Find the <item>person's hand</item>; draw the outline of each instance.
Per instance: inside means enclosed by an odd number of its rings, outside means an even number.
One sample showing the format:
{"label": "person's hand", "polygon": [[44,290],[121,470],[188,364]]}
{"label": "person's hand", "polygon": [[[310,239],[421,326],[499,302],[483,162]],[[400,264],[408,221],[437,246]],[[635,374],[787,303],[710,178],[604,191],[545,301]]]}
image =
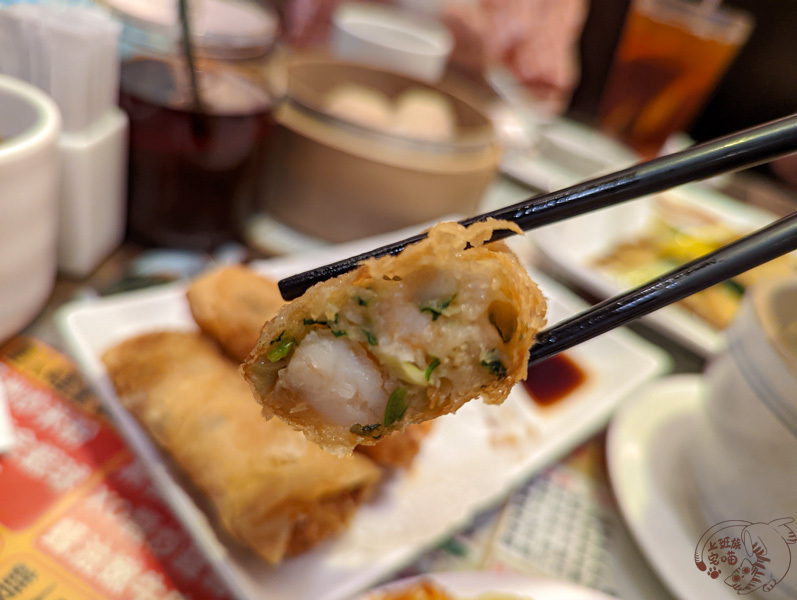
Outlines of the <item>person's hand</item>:
{"label": "person's hand", "polygon": [[452,62],[466,69],[481,71],[491,63],[502,62],[538,99],[562,109],[578,79],[577,44],[587,9],[587,0],[476,0],[468,3],[453,3],[445,6],[442,17],[456,39]]}

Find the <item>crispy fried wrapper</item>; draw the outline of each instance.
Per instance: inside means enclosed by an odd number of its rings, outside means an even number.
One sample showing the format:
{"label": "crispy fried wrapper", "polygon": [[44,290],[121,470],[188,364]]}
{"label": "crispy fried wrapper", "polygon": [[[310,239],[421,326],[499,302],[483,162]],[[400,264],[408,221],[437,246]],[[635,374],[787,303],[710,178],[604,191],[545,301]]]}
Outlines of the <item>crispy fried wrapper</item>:
{"label": "crispy fried wrapper", "polygon": [[223,528],[237,541],[249,547],[271,563],[306,550],[343,529],[380,476],[381,470],[361,454],[343,458],[331,455],[277,419],[265,421],[235,365],[222,356],[212,343],[196,333],[159,332],[130,339],[108,350],[102,357],[120,400],[168,454],[198,490],[209,499]]}
{"label": "crispy fried wrapper", "polygon": [[486,403],[502,403],[515,383],[526,376],[529,349],[545,320],[546,302],[522,265],[503,243],[484,244],[496,229],[519,230],[515,224],[490,220],[467,228],[455,223],[441,223],[430,230],[428,238],[396,255],[370,260],[351,272],[312,287],[301,297],[283,307],[264,328],[257,344],[243,365],[243,371],[266,416],[275,415],[334,453],[347,454],[356,444],[373,444],[391,432],[458,410],[465,402],[480,396]]}
{"label": "crispy fried wrapper", "polygon": [[256,343],[263,325],[272,318],[284,303],[276,282],[259,276],[246,266],[234,265],[215,269],[193,281],[187,292],[187,296],[192,314],[203,333],[216,341],[229,356],[238,362],[242,362],[248,355]]}
{"label": "crispy fried wrapper", "polygon": [[[284,303],[276,283],[243,266],[235,265],[215,269],[195,280],[186,292],[190,308],[195,320],[204,334],[215,340],[230,357],[239,362],[246,358],[256,343],[263,325],[273,317]],[[423,440],[431,430],[431,422],[412,426],[383,437],[376,445],[357,448],[380,465],[391,468],[409,468],[420,449]]]}

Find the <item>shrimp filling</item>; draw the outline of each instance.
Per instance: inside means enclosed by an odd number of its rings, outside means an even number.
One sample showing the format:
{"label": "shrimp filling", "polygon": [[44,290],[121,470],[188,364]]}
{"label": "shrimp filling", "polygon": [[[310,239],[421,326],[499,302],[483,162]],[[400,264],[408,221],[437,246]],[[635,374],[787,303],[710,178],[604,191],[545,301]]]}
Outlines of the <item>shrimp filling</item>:
{"label": "shrimp filling", "polygon": [[296,349],[287,367],[280,372],[277,386],[291,391],[299,396],[326,421],[346,427],[359,423],[380,422],[385,411],[388,397],[383,388],[382,374],[363,349],[355,346],[344,338],[336,338],[327,330],[314,330],[306,335]]}
{"label": "shrimp filling", "polygon": [[348,298],[336,313],[315,315],[304,320],[306,334],[296,346],[286,367],[280,371],[276,388],[290,393],[300,406],[312,408],[325,422],[349,428],[368,428],[366,434],[381,436],[386,428],[402,421],[406,411],[413,404],[417,411],[431,402],[427,390],[439,388],[452,374],[474,388],[506,373],[499,348],[513,336],[518,313],[492,288],[493,280],[473,272],[468,283],[462,284],[449,275],[433,269],[425,269],[402,281],[379,285],[377,289],[359,290]]}

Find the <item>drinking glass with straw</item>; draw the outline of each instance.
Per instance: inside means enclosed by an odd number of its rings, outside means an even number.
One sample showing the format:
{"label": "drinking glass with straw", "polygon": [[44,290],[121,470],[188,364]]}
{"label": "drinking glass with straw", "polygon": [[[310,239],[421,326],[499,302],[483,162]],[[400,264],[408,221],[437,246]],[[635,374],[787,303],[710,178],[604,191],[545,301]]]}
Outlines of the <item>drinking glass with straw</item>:
{"label": "drinking glass with straw", "polygon": [[686,129],[697,115],[751,32],[753,25],[752,17],[746,13],[720,6],[722,0],[706,0],[696,3],[685,0],[633,0],[603,94],[599,111],[600,128],[623,141],[647,158],[655,156],[671,134]]}

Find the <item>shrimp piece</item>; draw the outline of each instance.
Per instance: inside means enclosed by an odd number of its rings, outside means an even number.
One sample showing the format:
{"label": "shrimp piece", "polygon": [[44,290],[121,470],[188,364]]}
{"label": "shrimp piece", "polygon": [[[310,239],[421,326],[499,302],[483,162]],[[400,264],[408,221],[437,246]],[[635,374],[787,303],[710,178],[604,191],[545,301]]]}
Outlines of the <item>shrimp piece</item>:
{"label": "shrimp piece", "polygon": [[487,403],[502,403],[515,383],[526,376],[528,353],[537,331],[545,324],[545,299],[515,256],[502,243],[484,244],[496,229],[517,228],[511,223],[489,220],[466,228],[456,223],[441,223],[430,230],[428,238],[397,255],[368,261],[352,272],[314,286],[300,298],[282,307],[276,316],[264,326],[260,339],[241,368],[266,416],[275,415],[334,453],[347,454],[357,444],[370,445],[388,434],[459,409],[466,402],[479,396]]}

